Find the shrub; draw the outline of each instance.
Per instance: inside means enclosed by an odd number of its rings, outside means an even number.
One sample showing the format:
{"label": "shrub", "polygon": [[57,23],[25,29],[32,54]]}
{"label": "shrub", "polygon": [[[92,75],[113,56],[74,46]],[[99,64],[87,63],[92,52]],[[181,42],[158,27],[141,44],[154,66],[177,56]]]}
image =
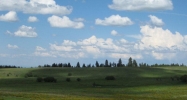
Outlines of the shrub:
{"label": "shrub", "polygon": [[66,81],[69,82],[72,80],[70,78],[66,78]]}
{"label": "shrub", "polygon": [[39,77],[37,77],[37,82],[42,82],[43,80],[43,78]]}
{"label": "shrub", "polygon": [[45,83],[46,82],[57,82],[57,80],[53,77],[47,77],[43,79]]}
{"label": "shrub", "polygon": [[77,81],[80,82],[82,80],[79,78],[77,78]]}
{"label": "shrub", "polygon": [[25,74],[25,77],[33,77],[33,74],[32,73],[29,73]]}
{"label": "shrub", "polygon": [[28,78],[28,76],[26,75],[23,77]]}
{"label": "shrub", "polygon": [[184,75],[180,77],[180,80],[183,82],[187,82],[187,75]]}
{"label": "shrub", "polygon": [[33,75],[33,77],[38,77],[38,75]]}
{"label": "shrub", "polygon": [[113,76],[107,76],[106,75],[105,80],[115,80],[115,77]]}
{"label": "shrub", "polygon": [[68,76],[72,76],[72,73],[68,73]]}

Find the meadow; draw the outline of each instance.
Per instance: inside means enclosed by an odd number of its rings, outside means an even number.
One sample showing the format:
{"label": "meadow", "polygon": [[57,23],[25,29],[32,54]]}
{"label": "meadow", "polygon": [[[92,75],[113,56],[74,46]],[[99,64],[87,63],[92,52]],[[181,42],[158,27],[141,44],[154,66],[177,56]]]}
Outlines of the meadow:
{"label": "meadow", "polygon": [[[125,100],[163,100],[167,99],[172,100],[178,99],[179,100],[187,100],[187,84],[177,80],[177,78],[187,73],[187,67],[158,67],[144,68],[122,67],[117,68],[0,68],[0,100]],[[38,82],[36,81],[37,77],[46,77],[48,76],[52,76],[56,78],[58,82],[54,83]],[[105,76],[113,76],[117,79],[113,80],[105,80]],[[26,77],[24,76],[29,73],[32,73],[33,77]],[[66,82],[66,78],[70,78],[71,80],[70,82]],[[81,80],[79,83],[76,78],[80,78]],[[97,84],[97,86],[93,87],[93,83]],[[71,73],[71,75],[67,74]]]}

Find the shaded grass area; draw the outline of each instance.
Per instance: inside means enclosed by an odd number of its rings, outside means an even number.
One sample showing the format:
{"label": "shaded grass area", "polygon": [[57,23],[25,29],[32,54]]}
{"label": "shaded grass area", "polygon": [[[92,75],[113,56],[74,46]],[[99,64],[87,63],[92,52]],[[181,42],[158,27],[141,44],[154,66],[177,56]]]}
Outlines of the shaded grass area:
{"label": "shaded grass area", "polygon": [[[102,100],[115,99],[140,99],[138,100],[153,99],[187,99],[187,95],[185,94],[187,91],[187,85],[176,80],[171,80],[170,77],[179,76],[186,74],[187,68],[185,67],[168,67],[146,68],[125,68],[47,68],[13,69],[0,69],[0,100],[30,100],[44,100],[48,99],[60,100],[67,99],[71,100],[73,99],[77,100],[80,99],[91,100],[89,99],[97,100],[104,99]],[[23,76],[27,73],[31,73],[35,76],[45,77],[49,76],[53,76],[57,79],[57,83],[36,83],[36,77],[32,77],[26,78]],[[116,80],[110,81],[105,80],[105,77],[109,75],[115,76]],[[93,87],[92,84],[95,83],[100,85],[100,87]],[[72,82],[66,82],[66,78],[70,78]],[[76,78],[80,78],[82,80],[79,82],[77,82]],[[68,72],[72,74],[71,76],[68,76]],[[8,77],[7,74],[11,74]],[[158,77],[161,80],[157,80]]]}

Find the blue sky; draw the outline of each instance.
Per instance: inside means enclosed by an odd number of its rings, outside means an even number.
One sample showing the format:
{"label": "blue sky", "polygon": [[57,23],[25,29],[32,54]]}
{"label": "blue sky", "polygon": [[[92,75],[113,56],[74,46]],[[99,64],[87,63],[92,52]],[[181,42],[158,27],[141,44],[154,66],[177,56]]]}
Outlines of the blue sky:
{"label": "blue sky", "polygon": [[187,54],[187,5],[187,0],[112,0],[0,0],[0,65],[14,65],[28,67],[56,63],[65,63],[69,62],[75,65],[78,61],[82,64],[95,64],[95,60],[102,64],[107,59],[111,62],[117,62],[120,57],[125,65],[129,57],[136,59],[138,63],[145,62],[149,64],[160,63],[182,63],[186,64]]}

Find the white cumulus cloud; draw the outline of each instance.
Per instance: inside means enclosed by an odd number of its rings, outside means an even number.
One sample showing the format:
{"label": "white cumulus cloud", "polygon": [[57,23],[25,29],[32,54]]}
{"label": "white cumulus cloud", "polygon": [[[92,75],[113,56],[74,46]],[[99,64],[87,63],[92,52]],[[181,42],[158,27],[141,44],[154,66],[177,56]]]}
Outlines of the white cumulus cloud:
{"label": "white cumulus cloud", "polygon": [[172,0],[113,0],[113,4],[112,4],[108,6],[110,9],[119,10],[137,11],[148,11],[163,10],[172,10],[173,8]]}
{"label": "white cumulus cloud", "polygon": [[74,51],[76,50],[72,47],[74,46],[67,46],[54,44],[50,44],[51,51],[52,50],[58,51],[62,51],[69,52]]}
{"label": "white cumulus cloud", "polygon": [[37,17],[33,16],[31,16],[28,18],[28,22],[37,22],[38,21]]}
{"label": "white cumulus cloud", "polygon": [[111,33],[111,35],[115,36],[118,35],[118,32],[114,30],[112,30]]}
{"label": "white cumulus cloud", "polygon": [[159,26],[159,27],[164,25],[164,23],[161,18],[160,20],[158,17],[151,15],[149,15],[150,21],[150,23],[154,26]]}
{"label": "white cumulus cloud", "polygon": [[20,37],[37,37],[37,33],[36,33],[34,28],[27,26],[23,25],[18,29],[19,30],[15,32],[14,35]]}
{"label": "white cumulus cloud", "polygon": [[20,48],[16,45],[13,45],[9,44],[6,46],[11,49],[17,49]]}
{"label": "white cumulus cloud", "polygon": [[8,11],[12,10],[16,11],[20,11],[24,13],[35,14],[48,14],[65,15],[70,14],[72,11],[73,10],[72,7],[68,6],[61,6],[57,4],[56,4],[55,0],[0,0],[1,4],[0,2],[0,11]]}
{"label": "white cumulus cloud", "polygon": [[41,52],[38,51],[34,52],[35,57],[36,56],[45,57],[56,57],[52,55],[48,52]]}
{"label": "white cumulus cloud", "polygon": [[130,18],[126,17],[122,17],[119,15],[111,15],[110,17],[103,19],[105,20],[99,19],[99,18],[95,20],[95,24],[99,25],[110,26],[123,26],[132,25],[133,23]]}
{"label": "white cumulus cloud", "polygon": [[176,53],[164,52],[158,52],[152,51],[152,56],[156,58],[154,59],[161,60],[167,59],[171,59],[175,57],[176,57]]}
{"label": "white cumulus cloud", "polygon": [[120,58],[124,58],[126,59],[130,57],[130,56],[135,58],[133,59],[139,59],[143,58],[141,54],[138,52],[131,53],[131,49],[134,48],[134,43],[131,43],[124,39],[122,39],[114,41],[113,39],[109,38],[106,39],[102,38],[98,38],[95,36],[91,36],[91,37],[81,40],[77,41],[65,40],[60,44],[54,43],[55,44],[50,43],[50,49],[48,52],[44,51],[39,51],[41,48],[38,47],[39,50],[35,52],[35,55],[42,56],[42,53],[50,55],[53,57],[57,57],[72,58],[77,58],[75,59],[82,58],[86,58],[90,57],[94,59],[97,58],[102,58],[102,57],[118,59]]}
{"label": "white cumulus cloud", "polygon": [[0,21],[6,21],[10,22],[17,21],[18,20],[17,13],[14,11],[9,11],[7,14],[3,15],[0,16]]}
{"label": "white cumulus cloud", "polygon": [[80,29],[84,27],[84,23],[83,22],[79,22],[70,20],[67,16],[60,17],[55,15],[54,15],[50,17],[49,16],[48,21],[52,27],[67,28],[69,28]]}
{"label": "white cumulus cloud", "polygon": [[142,34],[143,35],[141,39],[143,49],[144,48],[151,48],[149,47],[158,48],[171,48],[175,46],[179,47],[178,48],[178,49],[182,48],[183,44],[184,44],[183,39],[184,41],[184,37],[178,32],[177,31],[174,35],[170,30],[167,29],[165,30],[159,27],[152,27],[148,25],[144,25],[146,26],[141,26],[141,31],[140,31]]}
{"label": "white cumulus cloud", "polygon": [[77,18],[75,19],[74,20],[74,21],[81,22],[85,21],[85,19],[81,18]]}
{"label": "white cumulus cloud", "polygon": [[44,47],[36,46],[36,51],[46,51],[46,49],[42,48]]}

